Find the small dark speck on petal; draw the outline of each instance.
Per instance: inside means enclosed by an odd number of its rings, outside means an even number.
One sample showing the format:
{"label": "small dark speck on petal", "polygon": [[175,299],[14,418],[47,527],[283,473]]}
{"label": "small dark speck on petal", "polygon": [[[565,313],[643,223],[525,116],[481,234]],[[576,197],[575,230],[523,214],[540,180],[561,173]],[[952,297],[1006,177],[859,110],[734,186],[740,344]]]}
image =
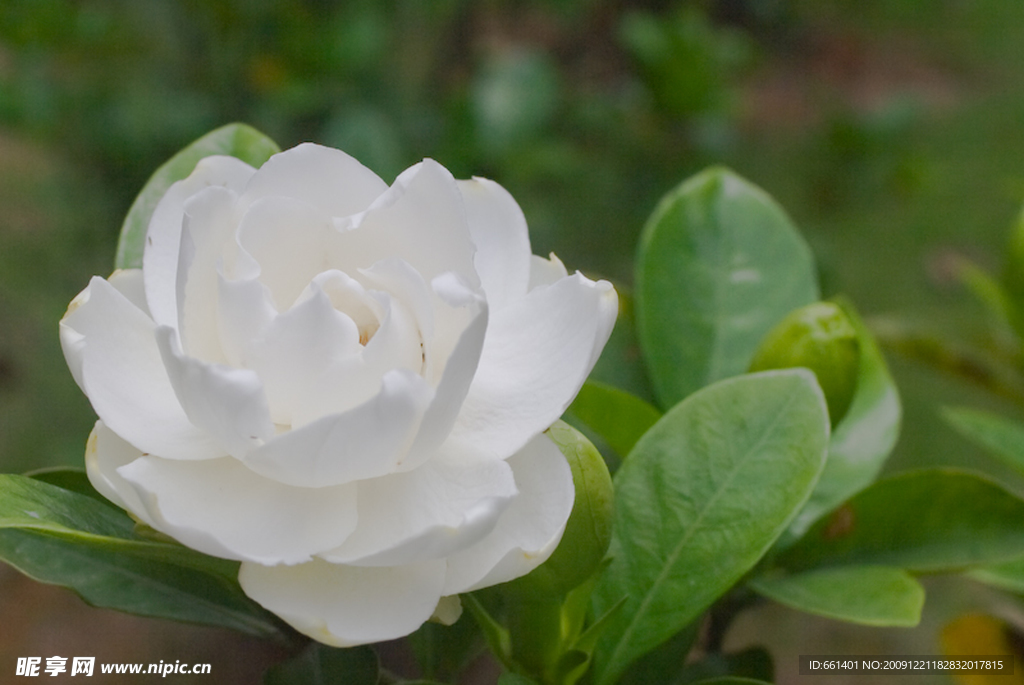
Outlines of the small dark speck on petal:
{"label": "small dark speck on petal", "polygon": [[152,245],[153,243],[153,241],[152,236],[147,236],[147,244]]}

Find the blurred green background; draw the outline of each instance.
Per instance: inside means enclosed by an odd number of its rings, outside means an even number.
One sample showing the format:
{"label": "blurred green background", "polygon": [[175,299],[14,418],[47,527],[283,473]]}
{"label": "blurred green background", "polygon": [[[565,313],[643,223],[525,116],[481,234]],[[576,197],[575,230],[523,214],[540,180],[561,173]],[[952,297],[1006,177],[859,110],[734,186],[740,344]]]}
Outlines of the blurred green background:
{"label": "blurred green background", "polygon": [[[343,148],[389,181],[402,169],[429,155],[461,177],[489,176],[508,188],[528,216],[535,253],[556,252],[568,266],[629,286],[635,240],[659,196],[708,163],[725,163],[774,194],[801,227],[819,259],[825,294],[846,293],[879,328],[908,324],[966,344],[984,342],[985,313],[951,277],[950,263],[962,254],[995,271],[1001,263],[1006,232],[1024,199],[1024,3],[1011,0],[690,0],[636,2],[592,0],[353,0],[0,0],[0,471],[18,471],[54,464],[79,464],[94,416],[63,364],[55,327],[67,304],[93,274],[108,275],[119,225],[136,192],[160,163],[193,139],[224,123],[244,120],[287,146],[308,140]],[[1011,478],[937,419],[937,409],[947,402],[1021,412],[969,383],[947,377],[917,362],[889,354],[905,403],[905,429],[890,469],[929,463],[965,464]]]}

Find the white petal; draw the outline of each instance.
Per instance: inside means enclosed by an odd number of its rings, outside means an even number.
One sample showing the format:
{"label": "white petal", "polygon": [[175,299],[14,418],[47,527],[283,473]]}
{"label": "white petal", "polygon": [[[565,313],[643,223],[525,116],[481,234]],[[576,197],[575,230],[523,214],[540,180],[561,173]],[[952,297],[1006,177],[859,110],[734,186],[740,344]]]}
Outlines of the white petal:
{"label": "white petal", "polygon": [[175,325],[184,351],[190,356],[213,362],[225,362],[226,358],[220,338],[219,307],[217,286],[219,281],[218,264],[224,259],[225,251],[234,246],[233,236],[237,220],[237,197],[232,191],[217,187],[211,187],[197,193],[186,202],[179,257],[176,288],[178,307],[178,320]]}
{"label": "white petal", "polygon": [[[400,260],[384,260],[361,272],[368,283],[386,290],[408,304],[415,317],[423,347],[422,376],[436,388],[436,393],[407,459],[401,467],[405,470],[416,468],[435,452],[450,432],[477,368],[488,320],[486,304],[481,296],[467,286],[451,271],[434,278],[430,289],[408,264]],[[437,291],[439,281],[445,296],[431,295],[431,289]]]}
{"label": "white petal", "polygon": [[529,279],[528,290],[532,290],[539,286],[546,285],[550,285],[561,279],[566,277],[568,273],[564,265],[554,253],[550,253],[549,259],[534,255],[531,255],[530,264],[530,275]]}
{"label": "white petal", "polygon": [[462,333],[454,349],[450,352],[433,400],[427,412],[403,468],[414,468],[430,457],[444,442],[449,436],[461,410],[477,369],[485,338],[488,322],[488,309],[481,304],[478,312]]}
{"label": "white petal", "polygon": [[530,274],[531,251],[526,220],[519,206],[508,192],[497,183],[484,178],[475,178],[471,180],[457,182],[465,203],[471,236],[476,247],[475,266],[492,309],[500,309],[509,300],[525,294]]}
{"label": "white petal", "polygon": [[246,366],[256,372],[264,384],[273,422],[284,425],[292,425],[294,409],[305,395],[325,386],[323,374],[336,360],[358,356],[362,349],[359,340],[359,330],[351,318],[335,309],[327,295],[315,285],[310,296],[270,322],[264,333],[247,345],[243,358]]}
{"label": "white petal", "polygon": [[218,273],[218,315],[219,332],[224,355],[230,365],[238,367],[248,366],[245,362],[250,343],[262,336],[278,313],[272,303],[272,299],[268,289],[255,277],[236,280],[231,280]]}
{"label": "white petal", "polygon": [[241,247],[260,265],[260,280],[270,291],[277,310],[283,311],[291,306],[315,276],[327,269],[327,237],[332,229],[329,216],[314,206],[295,199],[280,197],[268,197],[253,203],[242,217],[238,227],[238,240]]}
{"label": "white petal", "polygon": [[134,486],[155,528],[194,549],[219,557],[269,564],[293,564],[305,562],[318,552],[339,546],[356,526],[356,495],[354,486],[347,485],[317,489],[295,488],[256,475],[232,457],[203,461],[173,461],[152,457],[143,457],[119,469],[118,473]]}
{"label": "white petal", "polygon": [[387,184],[352,157],[341,151],[309,143],[304,143],[271,157],[251,179],[245,193],[244,201],[249,202],[263,197],[276,196],[290,197],[312,205],[332,216],[347,216],[363,211],[379,196],[387,190]]}
{"label": "white petal", "polygon": [[157,205],[150,220],[143,259],[147,300],[154,319],[160,325],[178,326],[177,296],[175,286],[178,270],[180,238],[186,200],[206,187],[219,186],[238,191],[242,189],[256,170],[234,157],[222,156],[211,156],[201,160],[189,177],[172,185]]}
{"label": "white petal", "polygon": [[412,265],[427,282],[446,271],[456,272],[470,287],[479,288],[479,281],[473,263],[475,249],[469,232],[463,201],[455,182],[448,171],[432,160],[425,160],[401,173],[389,190],[376,201],[365,213],[337,223],[338,229],[333,235],[331,247],[331,264],[349,273],[371,266],[382,259],[399,258]]}
{"label": "white petal", "polygon": [[73,301],[60,325],[62,347],[73,374],[99,416],[110,429],[142,451],[172,458],[203,459],[224,455],[224,450],[213,437],[189,421],[172,388],[157,345],[154,322],[104,279],[94,277],[87,288]]}
{"label": "white petal", "polygon": [[318,555],[328,561],[365,566],[390,566],[443,557],[474,544],[492,530],[502,512],[517,492],[511,468],[504,461],[453,462],[437,458],[411,472],[383,476],[358,483],[358,528],[340,548]]}
{"label": "white petal", "polygon": [[385,568],[364,568],[331,564],[320,559],[292,567],[269,567],[243,562],[238,580],[247,595],[303,633],[322,643],[344,647],[396,639],[414,631],[432,615],[440,600],[446,565],[440,560],[411,565]]}
{"label": "white petal", "polygon": [[113,272],[107,280],[112,286],[141,311],[148,316],[150,314],[145,296],[144,276],[141,269],[118,269]]}
{"label": "white petal", "polygon": [[394,472],[403,461],[434,393],[420,377],[404,369],[390,371],[383,376],[380,394],[348,412],[326,416],[300,428],[279,435],[247,454],[243,459],[254,471],[284,483],[305,487],[316,488],[376,477]]}
{"label": "white petal", "polygon": [[387,258],[377,262],[371,267],[358,270],[366,287],[388,293],[404,305],[412,315],[419,338],[425,343],[432,340],[434,332],[434,310],[431,291],[419,273],[405,261],[395,258]]}
{"label": "white petal", "polygon": [[445,595],[460,593],[508,581],[524,575],[545,561],[558,545],[572,509],[575,494],[570,467],[561,452],[545,434],[540,434],[507,461],[514,473],[519,494],[501,516],[495,529],[476,545],[448,557],[448,572],[444,591]]}
{"label": "white petal", "polygon": [[205,362],[183,354],[178,344],[174,329],[162,326],[157,329],[157,340],[164,365],[169,375],[171,384],[189,420],[217,439],[226,453],[239,457],[273,436],[274,432],[262,383],[254,371]]}
{"label": "white petal", "polygon": [[602,281],[595,283],[576,273],[550,286],[540,287],[492,314],[477,372],[448,442],[449,448],[492,458],[503,458],[518,450],[533,436],[544,430],[566,410],[591,370],[611,331],[617,310],[617,296],[609,283]]}
{"label": "white petal", "polygon": [[130,512],[147,523],[152,523],[134,488],[117,473],[117,469],[146,455],[119,437],[101,421],[97,421],[88,439],[85,458],[87,475],[94,488],[107,499]]}

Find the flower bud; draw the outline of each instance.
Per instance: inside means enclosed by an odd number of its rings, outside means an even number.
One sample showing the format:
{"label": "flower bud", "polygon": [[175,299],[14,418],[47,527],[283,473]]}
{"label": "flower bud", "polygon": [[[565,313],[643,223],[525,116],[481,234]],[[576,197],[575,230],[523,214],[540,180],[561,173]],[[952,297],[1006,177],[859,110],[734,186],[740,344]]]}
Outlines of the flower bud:
{"label": "flower bud", "polygon": [[845,416],[855,394],[860,360],[860,348],[856,330],[841,307],[832,302],[817,302],[792,311],[763,338],[750,366],[750,372],[784,368],[805,367],[814,372],[826,398],[833,428]]}
{"label": "flower bud", "polygon": [[601,564],[611,540],[613,513],[613,486],[607,467],[600,453],[584,435],[568,424],[558,421],[548,429],[547,434],[565,456],[571,468],[575,490],[575,502],[561,541],[549,559],[527,575],[506,585],[508,591],[520,596],[538,595],[554,597],[564,595],[590,577]]}

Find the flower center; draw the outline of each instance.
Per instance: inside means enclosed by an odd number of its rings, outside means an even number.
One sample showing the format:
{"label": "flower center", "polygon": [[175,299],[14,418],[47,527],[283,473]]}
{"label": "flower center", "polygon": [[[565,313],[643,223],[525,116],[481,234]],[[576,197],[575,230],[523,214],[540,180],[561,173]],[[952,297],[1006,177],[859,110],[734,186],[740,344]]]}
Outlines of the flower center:
{"label": "flower center", "polygon": [[379,322],[373,321],[372,322],[359,326],[359,344],[365,347],[379,328]]}

